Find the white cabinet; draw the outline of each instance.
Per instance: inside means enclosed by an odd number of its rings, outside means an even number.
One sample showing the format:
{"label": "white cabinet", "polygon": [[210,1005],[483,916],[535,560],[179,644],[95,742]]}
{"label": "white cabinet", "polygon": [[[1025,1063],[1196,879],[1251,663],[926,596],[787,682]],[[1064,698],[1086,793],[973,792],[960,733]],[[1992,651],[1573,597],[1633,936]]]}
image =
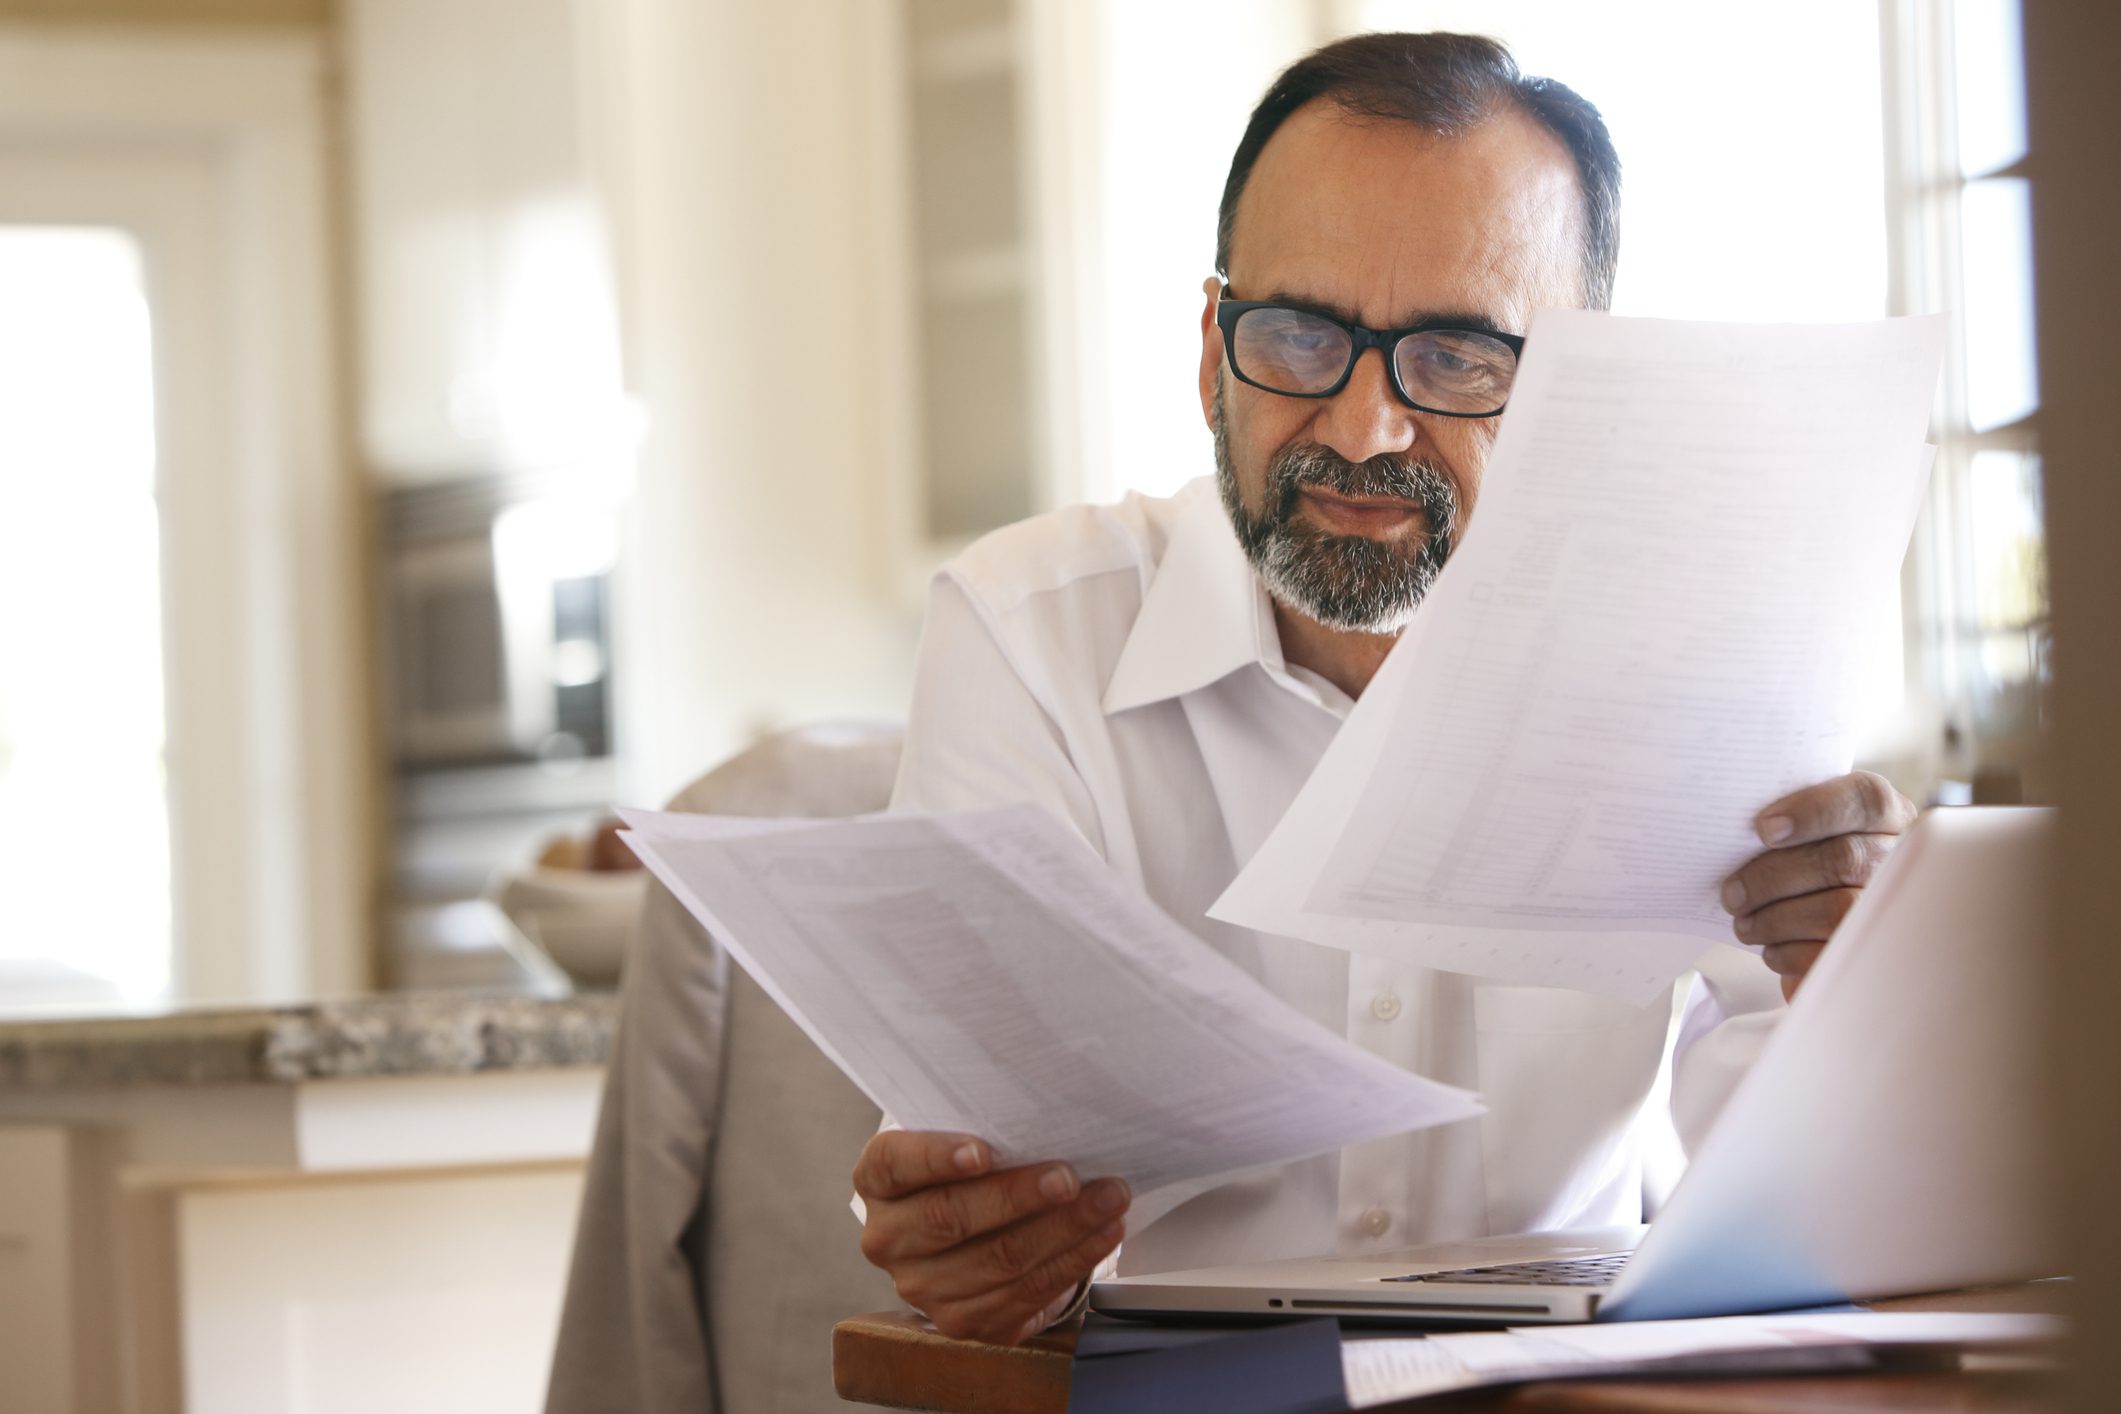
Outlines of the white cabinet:
{"label": "white cabinet", "polygon": [[1080,497],[1086,484],[1080,462],[1089,419],[1078,362],[1090,246],[1079,239],[1081,180],[1091,130],[1084,122],[1083,34],[1090,8],[1035,0],[891,0],[865,15],[872,112],[863,132],[876,176],[870,196],[879,219],[866,236],[882,299],[864,330],[887,401],[905,410],[890,469],[895,537],[893,559],[902,591],[916,591],[936,563],[987,531]]}
{"label": "white cabinet", "polygon": [[459,1414],[537,1414],[557,1328],[602,1072],[576,1069],[262,1083],[15,1088],[0,1095],[0,1405],[10,1414],[317,1414],[384,1409],[448,1409]]}
{"label": "white cabinet", "polygon": [[920,385],[922,482],[916,520],[925,539],[942,544],[960,541],[1030,514],[1044,498],[1032,426],[1034,306],[1023,77],[1017,17],[1009,0],[902,0],[905,34],[906,159],[911,197],[916,376]]}
{"label": "white cabinet", "polygon": [[5,1370],[11,1406],[30,1414],[64,1414],[85,1406],[75,1351],[79,1297],[73,1258],[77,1247],[70,1180],[73,1172],[72,1135],[60,1126],[0,1127],[0,1220],[0,1370]]}
{"label": "white cabinet", "polygon": [[582,1176],[574,1167],[536,1167],[360,1179],[189,1187],[174,1198],[186,1409],[224,1414],[370,1414],[378,1410],[446,1409],[455,1414],[535,1414],[542,1407]]}
{"label": "white cabinet", "polygon": [[609,457],[625,433],[613,279],[603,217],[593,191],[578,13],[573,0],[350,0],[343,11],[363,452],[377,475],[396,483],[572,467]]}

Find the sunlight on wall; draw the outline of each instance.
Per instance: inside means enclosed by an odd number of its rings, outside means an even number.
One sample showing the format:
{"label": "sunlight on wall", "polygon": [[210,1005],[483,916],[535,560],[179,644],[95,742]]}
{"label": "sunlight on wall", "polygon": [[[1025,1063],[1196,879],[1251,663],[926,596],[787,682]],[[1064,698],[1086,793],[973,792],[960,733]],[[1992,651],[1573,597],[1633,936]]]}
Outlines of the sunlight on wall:
{"label": "sunlight on wall", "polygon": [[147,998],[167,988],[171,966],[170,881],[165,791],[159,530],[155,491],[154,407],[149,314],[138,247],[121,231],[88,228],[0,227],[0,961],[47,959],[110,981],[130,996]]}
{"label": "sunlight on wall", "polygon": [[1700,4],[1697,0],[1633,0],[1623,10],[1558,0],[1469,3],[1463,0],[1369,0],[1360,11],[1368,27],[1461,29],[1508,42],[1524,72],[1561,80],[1600,108],[1623,163],[1622,256],[1614,312],[1671,317],[1785,321],[1868,319],[1885,313],[1887,297],[1881,70],[1876,8],[1837,0],[1793,0],[1771,9]]}
{"label": "sunlight on wall", "polygon": [[459,400],[476,402],[485,416],[473,432],[494,442],[505,466],[571,471],[616,493],[624,489],[623,471],[637,439],[637,411],[625,402],[610,261],[596,213],[580,198],[563,195],[523,203],[503,224],[497,245],[495,332],[490,361],[482,377],[461,379]]}
{"label": "sunlight on wall", "polygon": [[1105,1],[1107,69],[1099,110],[1103,172],[1105,313],[1092,324],[1107,333],[1100,394],[1109,410],[1110,462],[1084,467],[1083,496],[1106,501],[1132,489],[1162,496],[1213,470],[1211,446],[1196,393],[1204,281],[1213,271],[1216,210],[1226,170],[1251,108],[1277,72],[1317,42],[1311,7],[1280,0],[1227,0],[1210,25],[1194,7]]}

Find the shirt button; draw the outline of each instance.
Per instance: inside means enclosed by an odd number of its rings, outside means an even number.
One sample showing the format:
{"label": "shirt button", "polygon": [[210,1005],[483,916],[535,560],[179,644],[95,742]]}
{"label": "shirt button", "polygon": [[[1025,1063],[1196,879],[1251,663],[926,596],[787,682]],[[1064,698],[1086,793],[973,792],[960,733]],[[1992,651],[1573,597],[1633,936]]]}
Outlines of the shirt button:
{"label": "shirt button", "polygon": [[1385,1209],[1373,1207],[1362,1214],[1359,1223],[1360,1230],[1365,1236],[1374,1238],[1382,1235],[1390,1228],[1391,1216]]}
{"label": "shirt button", "polygon": [[1401,1013],[1402,1003],[1394,993],[1388,991],[1379,993],[1373,997],[1370,1008],[1373,1015],[1377,1020],[1390,1022]]}

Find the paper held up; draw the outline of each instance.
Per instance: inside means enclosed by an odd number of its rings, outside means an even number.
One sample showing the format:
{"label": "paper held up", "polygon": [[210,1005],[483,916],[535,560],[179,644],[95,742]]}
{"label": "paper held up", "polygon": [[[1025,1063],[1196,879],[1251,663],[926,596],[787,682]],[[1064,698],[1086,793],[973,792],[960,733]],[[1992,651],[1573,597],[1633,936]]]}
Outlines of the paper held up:
{"label": "paper held up", "polygon": [[1757,811],[1782,795],[1850,769],[1862,655],[1892,588],[1926,481],[1931,450],[1922,444],[1943,344],[1939,317],[1827,326],[1690,323],[1546,309],[1537,316],[1463,543],[1281,822],[1209,914],[1238,925],[1520,984],[1572,988],[1647,1002],[1715,941],[1733,941],[1717,896],[1725,878],[1762,847],[1750,827]]}
{"label": "paper held up", "polygon": [[1389,1065],[1300,1014],[1128,886],[1067,827],[1033,806],[970,813],[821,822],[747,821],[625,811],[631,845],[650,868],[857,1087],[906,1128],[971,1133],[989,1141],[1002,1165],[1065,1159],[1086,1178],[1120,1176],[1137,1195],[1129,1220],[1137,1225],[1205,1187],[1204,1180],[1476,1115],[1475,1097]]}

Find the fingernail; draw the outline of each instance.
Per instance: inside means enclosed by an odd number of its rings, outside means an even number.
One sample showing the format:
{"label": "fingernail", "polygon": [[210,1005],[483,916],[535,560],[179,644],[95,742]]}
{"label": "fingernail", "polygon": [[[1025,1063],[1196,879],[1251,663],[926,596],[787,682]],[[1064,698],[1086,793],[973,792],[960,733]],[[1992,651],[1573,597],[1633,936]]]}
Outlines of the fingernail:
{"label": "fingernail", "polygon": [[1788,839],[1794,832],[1795,827],[1793,821],[1780,815],[1763,818],[1758,824],[1758,833],[1763,843],[1771,846],[1779,844]]}
{"label": "fingernail", "polygon": [[1101,1214],[1116,1214],[1126,1206],[1129,1196],[1126,1186],[1123,1181],[1116,1179],[1106,1179],[1099,1182],[1094,1188],[1091,1198],[1094,1209]]}
{"label": "fingernail", "polygon": [[1735,878],[1726,882],[1721,891],[1721,903],[1727,912],[1735,915],[1743,909],[1746,896],[1743,884]]}
{"label": "fingernail", "polygon": [[977,1171],[982,1165],[982,1155],[979,1145],[967,1142],[954,1152],[953,1161],[960,1171],[969,1173]]}
{"label": "fingernail", "polygon": [[1014,1343],[1021,1343],[1028,1340],[1043,1330],[1048,1323],[1044,1311],[1032,1317],[1016,1335]]}
{"label": "fingernail", "polygon": [[1072,1198],[1078,1190],[1077,1180],[1073,1172],[1065,1166],[1054,1166],[1041,1174],[1038,1180],[1039,1192],[1048,1202],[1058,1204]]}

